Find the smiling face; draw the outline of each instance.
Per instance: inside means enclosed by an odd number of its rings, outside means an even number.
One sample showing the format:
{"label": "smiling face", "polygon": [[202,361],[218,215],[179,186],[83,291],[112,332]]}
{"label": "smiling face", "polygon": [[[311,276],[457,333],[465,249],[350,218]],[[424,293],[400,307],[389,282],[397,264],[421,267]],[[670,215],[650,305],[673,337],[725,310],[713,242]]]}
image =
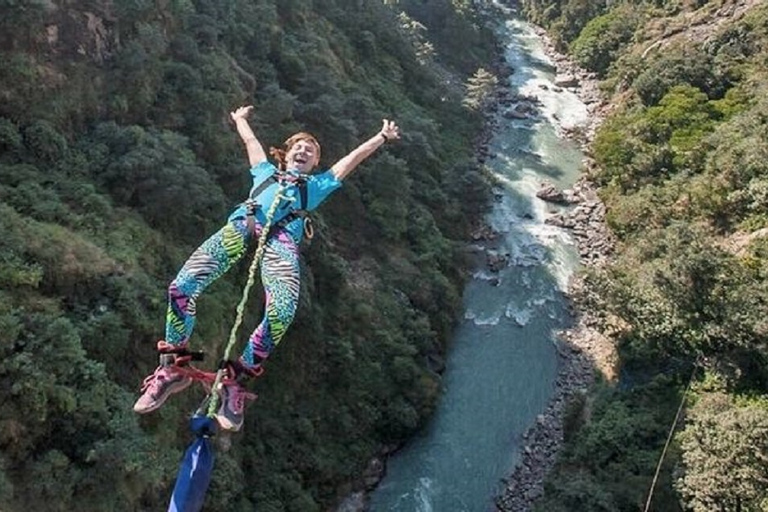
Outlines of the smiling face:
{"label": "smiling face", "polygon": [[289,139],[287,146],[288,150],[285,156],[285,164],[287,169],[292,170],[296,170],[305,174],[310,172],[318,165],[320,157],[320,147],[316,140],[308,134],[301,134],[307,136],[295,136]]}

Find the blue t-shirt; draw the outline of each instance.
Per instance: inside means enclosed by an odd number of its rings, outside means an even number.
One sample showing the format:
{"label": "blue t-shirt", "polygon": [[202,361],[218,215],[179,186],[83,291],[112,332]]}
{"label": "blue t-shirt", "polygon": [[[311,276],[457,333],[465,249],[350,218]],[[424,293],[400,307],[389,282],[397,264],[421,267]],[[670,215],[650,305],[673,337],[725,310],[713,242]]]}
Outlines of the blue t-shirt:
{"label": "blue t-shirt", "polygon": [[[273,225],[279,222],[292,212],[301,209],[309,211],[316,209],[331,193],[341,187],[342,182],[337,179],[332,171],[328,170],[321,173],[305,176],[306,198],[306,205],[302,205],[301,193],[297,184],[285,182],[283,194],[288,199],[281,199],[274,214],[271,224]],[[249,197],[260,206],[255,211],[256,220],[263,225],[266,221],[266,214],[274,200],[280,185],[277,181],[273,181],[255,197],[250,197],[263,184],[273,176],[278,173],[278,169],[268,161],[263,161],[250,169],[253,180]],[[285,228],[295,240],[301,240],[303,233],[303,219],[299,218],[287,224]],[[246,217],[247,211],[245,203],[241,203],[229,216],[229,220]]]}

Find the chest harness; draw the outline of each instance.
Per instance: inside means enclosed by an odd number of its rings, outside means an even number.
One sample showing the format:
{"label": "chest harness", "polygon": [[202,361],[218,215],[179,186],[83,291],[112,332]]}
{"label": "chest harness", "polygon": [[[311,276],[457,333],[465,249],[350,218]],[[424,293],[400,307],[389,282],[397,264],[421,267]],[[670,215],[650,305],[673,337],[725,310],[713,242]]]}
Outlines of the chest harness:
{"label": "chest harness", "polygon": [[[252,188],[246,201],[247,223],[250,232],[255,232],[255,213],[257,209],[263,206],[257,202],[258,195],[275,183],[284,188],[293,185],[299,190],[298,206],[291,206],[291,211],[282,219],[270,226],[267,238],[271,238],[279,231],[298,218],[303,218],[303,231],[307,239],[311,239],[314,234],[314,229],[307,210],[308,200],[307,177],[303,175],[294,175],[290,173],[279,171],[271,175],[258,185]],[[296,202],[296,197],[291,199]]]}

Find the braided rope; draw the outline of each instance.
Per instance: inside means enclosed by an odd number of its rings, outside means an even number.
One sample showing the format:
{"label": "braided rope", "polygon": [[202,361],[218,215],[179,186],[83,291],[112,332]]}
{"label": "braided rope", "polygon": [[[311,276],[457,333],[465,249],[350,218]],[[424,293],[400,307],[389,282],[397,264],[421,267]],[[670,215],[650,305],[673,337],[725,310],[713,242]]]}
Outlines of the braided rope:
{"label": "braided rope", "polygon": [[[255,283],[256,271],[265,250],[271,224],[277,207],[282,199],[292,200],[296,199],[282,195],[287,186],[280,184],[274,199],[267,212],[264,226],[262,228],[255,253],[249,268],[248,278],[239,303],[236,309],[236,316],[235,321],[231,329],[227,345],[224,352],[223,361],[228,361],[232,350],[236,342],[237,332],[242,322],[246,303],[247,303],[250,291]],[[208,406],[207,417],[215,417],[219,404],[219,397],[217,392],[221,385],[224,375],[227,371],[227,368],[219,368],[216,374],[216,377],[211,388],[210,400]]]}

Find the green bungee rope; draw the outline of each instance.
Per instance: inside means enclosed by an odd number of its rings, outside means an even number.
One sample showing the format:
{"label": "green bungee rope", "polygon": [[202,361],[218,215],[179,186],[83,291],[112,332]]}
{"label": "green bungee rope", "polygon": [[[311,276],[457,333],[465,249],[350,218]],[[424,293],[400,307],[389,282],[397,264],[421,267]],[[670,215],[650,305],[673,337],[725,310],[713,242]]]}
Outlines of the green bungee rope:
{"label": "green bungee rope", "polygon": [[[276,210],[279,204],[282,199],[293,200],[296,199],[282,195],[287,186],[280,184],[274,199],[267,212],[265,222],[259,237],[258,244],[253,259],[249,268],[248,278],[239,303],[236,309],[236,318],[230,332],[228,342],[222,360],[228,361],[232,350],[236,342],[237,332],[242,322],[245,306],[248,300],[250,290],[253,286],[255,282],[256,271],[265,249],[272,221]],[[218,368],[215,379],[211,389],[210,400],[208,406],[207,416],[212,418],[215,417],[219,404],[218,388],[221,386],[221,382],[227,370],[226,368]]]}

